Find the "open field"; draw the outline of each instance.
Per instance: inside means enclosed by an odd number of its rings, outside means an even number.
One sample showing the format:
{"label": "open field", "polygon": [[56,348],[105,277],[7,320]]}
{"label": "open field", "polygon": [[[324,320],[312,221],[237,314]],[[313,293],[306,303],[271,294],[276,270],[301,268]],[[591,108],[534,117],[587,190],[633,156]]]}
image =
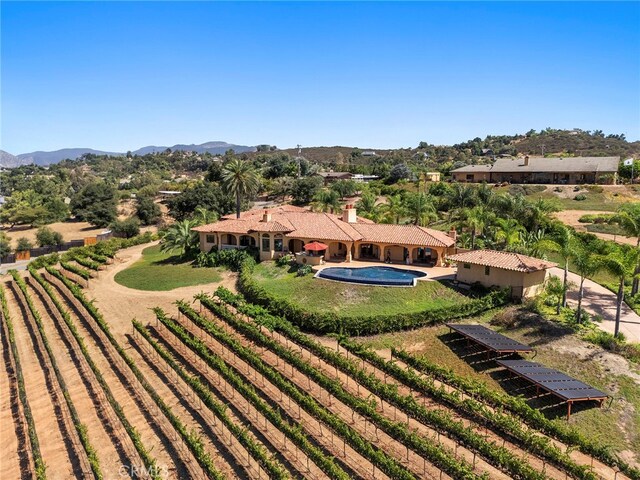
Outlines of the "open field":
{"label": "open field", "polygon": [[416,287],[406,288],[383,288],[372,286],[355,285],[313,278],[313,274],[298,278],[295,273],[289,272],[287,267],[278,267],[272,262],[264,262],[257,265],[254,272],[255,280],[270,293],[278,297],[285,298],[302,306],[309,311],[336,311],[345,316],[354,315],[382,315],[418,312],[438,307],[451,306],[468,301],[467,297],[437,281],[418,281]]}
{"label": "open field", "polygon": [[[142,245],[118,252],[117,259],[81,288],[56,267],[1,278],[6,301],[1,326],[16,333],[3,338],[3,367],[0,373],[0,385],[18,393],[23,378],[26,396],[4,416],[13,426],[2,433],[2,478],[34,477],[36,459],[46,465],[47,478],[85,477],[128,478],[143,470],[153,472],[152,478],[282,478],[337,479],[510,478],[614,478],[616,468],[584,452],[585,446],[568,449],[560,430],[545,433],[515,412],[494,408],[479,397],[456,394],[456,387],[367,352],[360,352],[349,339],[317,338],[302,333],[287,322],[268,320],[265,311],[242,302],[229,290],[213,290],[221,284],[232,287],[235,277],[223,275],[222,282],[163,291],[132,290],[115,283],[114,276],[139,260],[146,247]],[[588,415],[595,433],[608,442],[621,424],[632,437],[637,430],[633,412],[638,397],[633,382],[621,383],[620,391],[631,407],[621,410],[580,409],[571,422],[579,426]],[[383,349],[391,344],[405,346],[413,353],[426,352],[444,364],[458,363],[460,372],[476,377],[485,376],[458,358],[459,353],[437,336],[427,341],[423,330],[367,339]],[[599,377],[588,376],[599,362],[577,350],[587,368],[569,372],[596,383]],[[611,382],[633,374],[614,362]],[[640,474],[622,465],[628,474],[618,473],[616,478],[640,478]],[[619,417],[613,428],[607,423],[615,412]],[[192,299],[202,289],[210,295]],[[498,390],[501,380],[494,377],[492,385]],[[416,289],[377,289],[395,292]],[[613,446],[625,450],[621,440]],[[32,427],[35,435],[24,434]],[[549,353],[543,361],[553,361]]]}
{"label": "open field", "polygon": [[129,288],[140,290],[159,291],[173,290],[177,288],[217,282],[221,280],[221,276],[217,269],[209,268],[196,268],[190,262],[185,262],[176,255],[160,251],[159,244],[145,248],[142,252],[142,258],[126,269],[116,274],[115,281],[120,284]]}
{"label": "open field", "polygon": [[[572,185],[565,185],[561,186],[553,185],[547,185],[545,191],[527,196],[532,199],[542,198],[555,201],[563,210],[607,211],[615,211],[622,203],[640,201],[640,193],[637,189],[637,186],[629,186],[625,185],[611,186],[582,187],[577,191],[575,191],[576,186]],[[584,195],[585,200],[575,200],[576,195]]]}

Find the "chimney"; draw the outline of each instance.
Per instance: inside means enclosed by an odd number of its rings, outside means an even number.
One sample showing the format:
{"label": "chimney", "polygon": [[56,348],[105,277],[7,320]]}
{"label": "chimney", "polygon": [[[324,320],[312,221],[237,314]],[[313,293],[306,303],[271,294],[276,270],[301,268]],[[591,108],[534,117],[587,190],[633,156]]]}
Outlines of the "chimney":
{"label": "chimney", "polygon": [[266,223],[266,222],[270,222],[272,219],[271,211],[270,210],[265,208],[263,212],[263,219],[262,221]]}
{"label": "chimney", "polygon": [[446,234],[450,237],[455,241],[457,240],[457,233],[456,229],[452,227],[448,233]]}
{"label": "chimney", "polygon": [[529,164],[529,157],[528,155],[524,157],[524,166],[528,166]]}
{"label": "chimney", "polygon": [[347,223],[357,223],[357,217],[356,210],[352,204],[347,204],[345,207],[344,212],[343,210],[342,220]]}

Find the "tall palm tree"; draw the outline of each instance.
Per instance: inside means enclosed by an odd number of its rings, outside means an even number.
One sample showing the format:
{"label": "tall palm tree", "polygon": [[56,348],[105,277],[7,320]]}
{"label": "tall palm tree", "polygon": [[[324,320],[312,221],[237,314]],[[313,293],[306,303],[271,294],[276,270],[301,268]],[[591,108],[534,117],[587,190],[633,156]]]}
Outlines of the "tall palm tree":
{"label": "tall palm tree", "polygon": [[475,249],[476,243],[476,237],[483,234],[488,226],[492,224],[495,219],[495,214],[483,206],[478,206],[471,208],[460,209],[456,215],[458,218],[457,225],[463,229],[470,231],[471,239],[471,249]]}
{"label": "tall palm tree", "polygon": [[198,234],[190,230],[197,225],[195,221],[187,219],[173,224],[167,229],[162,238],[160,251],[167,252],[173,252],[177,250],[180,252],[180,256],[185,256],[193,250],[194,250],[198,242]]}
{"label": "tall palm tree", "polygon": [[[628,236],[638,237],[636,247],[640,251],[640,203],[628,203],[621,206],[618,210],[617,214],[613,217],[612,221],[620,225]],[[635,276],[632,283],[631,294],[632,296],[637,294],[640,286],[640,280],[637,275],[640,274],[640,260],[635,269]]]}
{"label": "tall palm tree", "polygon": [[471,207],[475,202],[475,190],[473,186],[459,183],[454,183],[451,189],[447,194],[447,199],[451,209]]}
{"label": "tall palm tree", "polygon": [[582,317],[582,302],[584,295],[584,282],[586,278],[593,277],[603,266],[602,257],[596,254],[582,243],[575,242],[576,244],[573,249],[572,258],[575,272],[580,276],[580,280],[578,294],[578,301],[576,321],[580,325]]}
{"label": "tall palm tree", "polygon": [[575,245],[573,231],[566,226],[557,224],[555,234],[546,239],[539,241],[539,249],[557,253],[561,258],[564,272],[563,279],[563,285],[564,291],[560,302],[557,307],[557,313],[559,313],[561,307],[566,307],[567,301],[568,279],[568,271],[569,261],[572,254],[572,250]]}
{"label": "tall palm tree", "polygon": [[314,197],[311,203],[312,210],[318,212],[322,212],[333,213],[341,208],[340,198],[338,193],[333,190],[320,190]]}
{"label": "tall palm tree", "polygon": [[408,213],[414,225],[426,226],[431,220],[437,219],[436,209],[431,196],[423,193],[415,193],[408,196],[405,203],[407,208]]}
{"label": "tall palm tree", "polygon": [[618,279],[619,285],[617,295],[617,303],[614,335],[618,337],[622,303],[624,300],[624,293],[625,281],[629,278],[634,276],[634,272],[637,265],[639,254],[639,250],[628,245],[617,245],[603,260],[604,268]]}
{"label": "tall palm tree", "polygon": [[222,173],[222,184],[224,189],[235,196],[236,200],[236,212],[237,218],[240,218],[241,206],[241,201],[243,197],[248,197],[256,193],[260,186],[260,182],[259,177],[251,163],[235,158],[233,158],[224,165]]}
{"label": "tall palm tree", "polygon": [[361,196],[361,198],[356,202],[356,206],[358,213],[368,218],[369,215],[374,214],[377,209],[376,200],[377,200],[376,195],[372,192],[368,191],[364,191]]}

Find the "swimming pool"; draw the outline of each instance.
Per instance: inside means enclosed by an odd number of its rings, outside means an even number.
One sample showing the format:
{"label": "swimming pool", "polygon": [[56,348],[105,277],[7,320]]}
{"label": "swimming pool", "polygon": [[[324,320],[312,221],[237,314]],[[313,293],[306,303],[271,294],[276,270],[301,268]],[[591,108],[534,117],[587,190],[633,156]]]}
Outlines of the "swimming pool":
{"label": "swimming pool", "polygon": [[363,284],[385,286],[415,286],[417,279],[428,275],[421,271],[402,269],[392,267],[380,266],[373,266],[371,267],[354,268],[340,267],[331,267],[325,268],[316,274],[316,278],[320,278],[338,281]]}

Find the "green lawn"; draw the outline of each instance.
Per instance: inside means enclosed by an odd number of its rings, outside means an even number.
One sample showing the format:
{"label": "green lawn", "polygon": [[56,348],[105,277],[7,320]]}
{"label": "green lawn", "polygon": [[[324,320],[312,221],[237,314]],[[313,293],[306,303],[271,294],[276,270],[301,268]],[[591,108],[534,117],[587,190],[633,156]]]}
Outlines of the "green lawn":
{"label": "green lawn", "polygon": [[[495,316],[520,319],[505,328],[494,326],[489,327],[517,340],[536,347],[535,361],[567,373],[613,395],[615,400],[601,409],[588,404],[575,405],[569,422],[585,435],[610,446],[616,451],[640,452],[640,383],[632,377],[640,373],[640,368],[632,364],[627,368],[626,360],[614,361],[599,358],[601,349],[582,340],[568,330],[541,320],[538,316],[518,307],[507,307],[487,312],[480,316],[466,319],[462,323],[487,323]],[[546,398],[535,400],[535,389],[517,390],[522,383],[507,381],[505,373],[492,361],[487,361],[484,354],[473,354],[475,347],[469,347],[446,327],[439,325],[404,331],[359,338],[361,342],[375,349],[404,348],[414,354],[451,369],[458,374],[480,380],[498,391],[525,395],[531,406],[542,409],[550,418],[556,418],[558,422],[566,422],[566,405],[552,406],[553,402]]]}
{"label": "green lawn", "polygon": [[418,281],[417,286],[409,288],[398,288],[356,285],[313,278],[313,274],[299,278],[286,267],[278,267],[272,262],[264,262],[257,265],[254,271],[254,279],[272,295],[283,298],[298,304],[307,310],[320,312],[335,311],[345,316],[356,315],[382,315],[417,312],[437,307],[446,307],[469,301],[467,297],[436,281]]}
{"label": "green lawn", "polygon": [[177,256],[161,252],[160,247],[156,245],[143,249],[142,258],[126,269],[115,275],[115,281],[124,286],[134,289],[152,291],[166,291],[181,287],[198,285],[217,282],[221,280],[221,276],[218,270],[213,268],[194,268],[189,261],[183,261]]}

